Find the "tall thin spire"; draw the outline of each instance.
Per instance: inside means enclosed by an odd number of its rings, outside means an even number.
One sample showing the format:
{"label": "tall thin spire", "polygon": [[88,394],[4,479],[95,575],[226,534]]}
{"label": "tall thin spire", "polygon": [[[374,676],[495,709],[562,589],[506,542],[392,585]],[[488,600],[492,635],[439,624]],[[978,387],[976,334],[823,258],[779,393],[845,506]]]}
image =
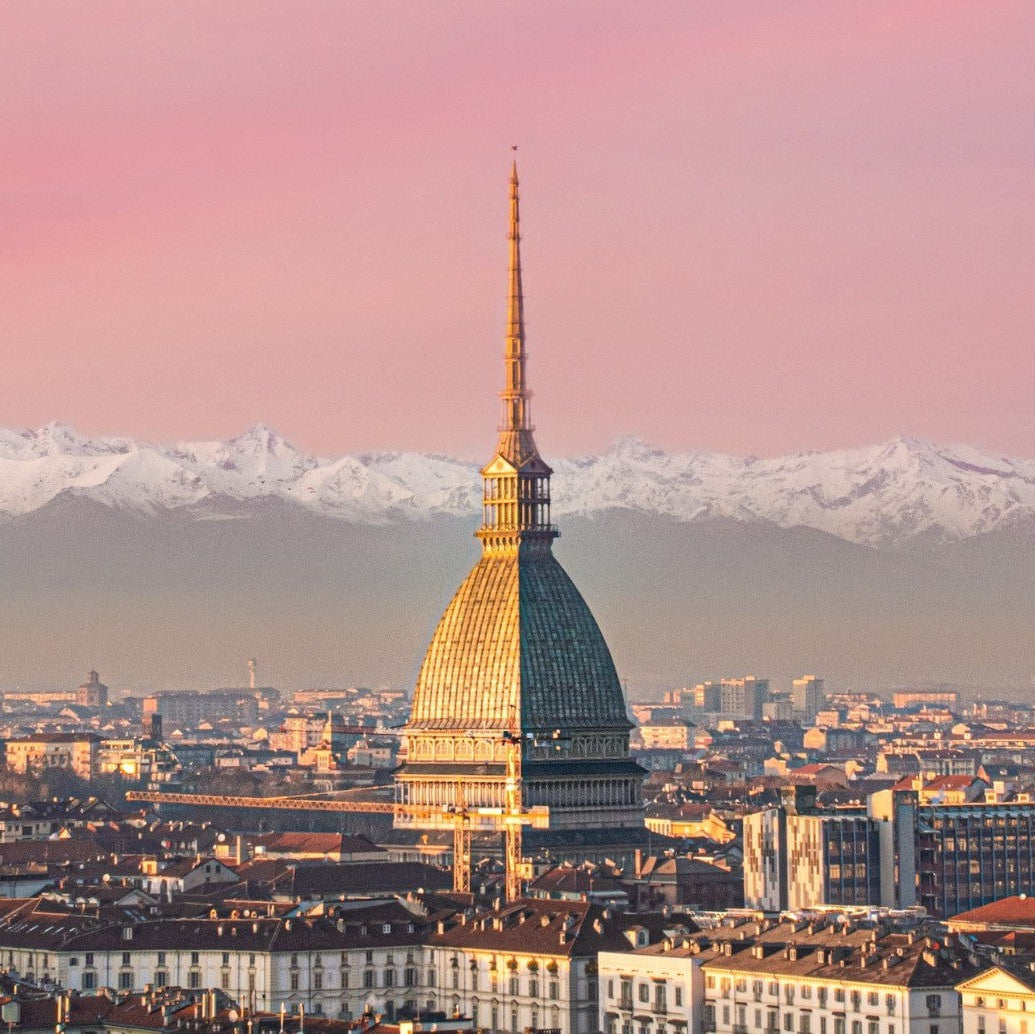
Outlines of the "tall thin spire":
{"label": "tall thin spire", "polygon": [[500,394],[503,405],[503,418],[500,431],[530,431],[525,370],[525,345],[520,245],[519,182],[515,159],[510,180],[510,213],[508,237],[509,245],[509,282],[504,387]]}
{"label": "tall thin spire", "polygon": [[515,161],[510,177],[509,250],[507,322],[504,357],[504,383],[499,394],[502,410],[495,458],[482,470],[484,485],[483,524],[478,533],[486,550],[514,548],[520,542],[535,539],[547,543],[557,534],[550,522],[549,467],[539,455],[530,418],[530,394],[526,380],[525,335],[520,247],[519,182]]}

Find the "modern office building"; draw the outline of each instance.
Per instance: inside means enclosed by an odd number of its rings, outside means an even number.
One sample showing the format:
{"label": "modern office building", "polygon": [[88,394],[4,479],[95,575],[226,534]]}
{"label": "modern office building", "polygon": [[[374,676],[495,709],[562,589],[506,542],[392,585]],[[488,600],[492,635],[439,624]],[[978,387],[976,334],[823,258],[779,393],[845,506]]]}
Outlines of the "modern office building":
{"label": "modern office building", "polygon": [[854,906],[877,905],[881,899],[879,822],[862,812],[836,811],[825,812],[814,808],[815,788],[798,786],[783,805],[744,817],[744,873],[746,906],[770,911],[793,910],[835,905]]}

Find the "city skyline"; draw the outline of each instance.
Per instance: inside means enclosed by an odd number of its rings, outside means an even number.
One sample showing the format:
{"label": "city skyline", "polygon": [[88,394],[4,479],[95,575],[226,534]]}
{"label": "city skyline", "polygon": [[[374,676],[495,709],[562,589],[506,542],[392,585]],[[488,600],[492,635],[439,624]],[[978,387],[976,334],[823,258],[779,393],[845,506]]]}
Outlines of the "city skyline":
{"label": "city skyline", "polygon": [[4,130],[15,158],[0,175],[0,210],[10,243],[1,266],[14,302],[0,317],[10,355],[0,396],[5,426],[68,422],[87,434],[123,434],[150,441],[225,437],[264,420],[305,450],[330,456],[371,449],[420,449],[480,460],[502,346],[500,188],[517,142],[530,214],[525,228],[526,292],[534,304],[528,344],[544,455],[594,453],[625,433],[669,448],[765,455],[863,445],[905,434],[1035,456],[1035,421],[1026,400],[1031,386],[1033,151],[1027,125],[1033,90],[1028,68],[1035,16],[1020,3],[985,9],[930,3],[772,9],[750,5],[630,8],[572,4],[533,16],[518,6],[308,6],[304,18],[270,4],[128,11],[102,3],[80,11],[11,7],[3,13]]}

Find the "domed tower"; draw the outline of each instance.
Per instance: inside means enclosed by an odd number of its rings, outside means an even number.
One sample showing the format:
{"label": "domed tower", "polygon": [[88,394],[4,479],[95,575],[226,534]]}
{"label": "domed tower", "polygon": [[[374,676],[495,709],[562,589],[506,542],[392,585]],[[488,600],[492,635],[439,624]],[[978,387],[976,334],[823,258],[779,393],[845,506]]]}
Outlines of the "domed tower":
{"label": "domed tower", "polygon": [[98,672],[92,669],[88,674],[86,682],[77,687],[76,694],[76,704],[82,707],[94,709],[101,709],[106,707],[108,702],[108,687],[100,682]]}
{"label": "domed tower", "polygon": [[[504,806],[507,752],[516,739],[521,743],[522,804],[549,807],[551,830],[643,828],[642,769],[628,756],[629,723],[622,690],[607,644],[585,601],[551,551],[558,533],[550,518],[550,468],[540,456],[534,439],[527,386],[519,232],[518,178],[515,164],[510,183],[509,292],[501,423],[495,455],[483,470],[483,521],[477,534],[483,553],[449,604],[433,636],[417,680],[407,734],[407,762],[395,775],[399,801],[416,805],[499,807]],[[399,815],[397,827],[452,828],[448,819],[440,823]]]}

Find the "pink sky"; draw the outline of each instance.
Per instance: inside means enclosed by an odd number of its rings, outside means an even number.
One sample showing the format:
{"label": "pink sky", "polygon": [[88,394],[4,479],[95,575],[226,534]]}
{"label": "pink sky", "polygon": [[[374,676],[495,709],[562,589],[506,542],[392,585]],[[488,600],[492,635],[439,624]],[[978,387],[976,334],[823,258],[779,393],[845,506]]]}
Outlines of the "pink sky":
{"label": "pink sky", "polygon": [[530,367],[541,446],[548,457],[593,451],[630,432],[667,447],[761,454],[868,443],[904,433],[1035,457],[1035,4],[1020,2],[575,3],[337,3],[38,3],[0,7],[0,342],[0,426],[35,426],[57,418],[89,433],[122,433],[142,438],[225,437],[263,419],[301,447],[321,453],[411,447],[485,459],[493,441],[504,312],[508,145],[519,142]]}

